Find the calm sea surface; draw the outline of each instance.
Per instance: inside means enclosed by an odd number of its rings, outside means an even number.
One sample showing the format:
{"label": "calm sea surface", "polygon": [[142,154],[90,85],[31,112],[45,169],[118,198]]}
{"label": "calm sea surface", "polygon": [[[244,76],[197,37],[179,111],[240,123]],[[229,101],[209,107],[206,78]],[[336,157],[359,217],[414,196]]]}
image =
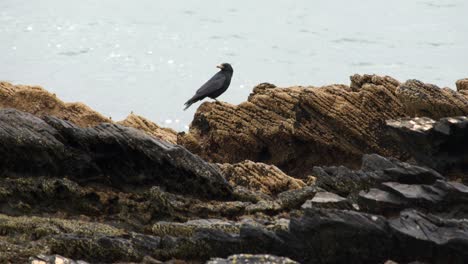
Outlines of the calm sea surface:
{"label": "calm sea surface", "polygon": [[373,73],[390,75],[400,80],[414,78],[439,85],[453,87],[456,80],[468,76],[468,0],[422,0],[418,1],[400,0],[389,1],[379,0],[293,0],[239,0],[235,1],[207,0],[162,1],[156,0],[86,0],[74,1],[52,0],[0,0],[0,79],[20,84],[36,84],[44,87],[66,101],[82,101],[98,111],[119,121],[132,111],[159,123],[180,130],[185,130],[199,104],[195,104],[187,111],[182,111],[184,102],[209,78],[218,70],[214,67],[221,62],[230,62],[235,70],[230,89],[218,99],[236,104],[245,100],[255,84],[267,81],[281,86],[300,85],[321,85],[335,83],[349,83],[349,76],[355,73]]}

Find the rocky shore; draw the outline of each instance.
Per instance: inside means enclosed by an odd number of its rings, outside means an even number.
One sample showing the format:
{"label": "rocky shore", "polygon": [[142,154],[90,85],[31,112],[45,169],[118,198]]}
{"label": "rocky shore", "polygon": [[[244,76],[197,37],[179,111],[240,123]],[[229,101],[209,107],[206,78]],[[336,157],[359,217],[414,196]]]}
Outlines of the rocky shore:
{"label": "rocky shore", "polygon": [[282,88],[266,83],[256,86],[246,102],[236,105],[206,102],[199,107],[188,132],[177,133],[133,113],[119,123],[107,118],[80,103],[65,103],[41,87],[21,86],[0,81],[0,263],[337,263],[468,263],[468,81],[464,79],[456,82],[457,91],[413,80],[400,82],[388,76],[353,75],[350,85],[332,85],[321,87],[294,87]]}

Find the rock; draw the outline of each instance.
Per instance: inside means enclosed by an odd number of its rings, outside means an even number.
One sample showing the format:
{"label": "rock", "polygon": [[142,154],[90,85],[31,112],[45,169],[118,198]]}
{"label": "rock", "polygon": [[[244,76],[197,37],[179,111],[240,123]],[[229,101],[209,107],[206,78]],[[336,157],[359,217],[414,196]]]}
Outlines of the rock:
{"label": "rock", "polygon": [[350,196],[360,190],[369,188],[373,184],[373,179],[371,178],[370,173],[366,173],[361,171],[355,171],[343,166],[336,167],[332,166],[330,167],[314,167],[312,174],[317,178],[316,185],[321,188],[329,192],[331,192],[344,197]]}
{"label": "rock", "polygon": [[343,166],[335,167],[336,166],[326,167],[313,167],[313,174],[317,179],[317,186],[333,193],[346,197],[356,195],[360,190],[372,188],[380,183],[393,181],[397,182],[415,184],[431,184],[439,180],[445,179],[442,175],[429,168],[410,164],[391,158],[385,158],[376,154],[368,154],[362,156],[362,164],[360,170],[353,170]]}
{"label": "rock", "polygon": [[138,129],[147,133],[159,139],[167,141],[176,145],[177,141],[177,132],[169,128],[163,128],[159,126],[153,122],[143,117],[134,114],[130,114],[122,121],[117,122],[117,123],[128,127],[132,127]]}
{"label": "rock", "polygon": [[417,80],[408,80],[396,89],[396,94],[401,102],[403,103],[406,114],[413,117],[425,116],[430,118],[437,119],[444,117],[453,116],[468,115],[468,98],[459,93],[449,88],[445,88],[441,89],[435,85],[427,84]]}
{"label": "rock", "polygon": [[[13,108],[33,114],[39,117],[50,116],[54,116],[71,122],[82,127],[92,127],[102,123],[114,123],[111,119],[105,117],[82,103],[66,103],[61,100],[41,87],[35,86],[14,85],[7,82],[0,82],[0,108]],[[160,127],[154,123],[140,116],[130,114],[125,120],[118,122],[122,125],[136,128],[141,130],[160,139],[176,144],[176,132],[171,129]]]}
{"label": "rock", "polygon": [[392,256],[392,241],[385,218],[378,216],[343,210],[317,209],[307,209],[303,217],[296,219],[292,218],[288,234],[279,234],[282,239],[285,240],[284,246],[289,254],[284,254],[300,262],[317,263],[344,263],[351,259],[357,263],[380,263],[384,261],[386,256]]}
{"label": "rock", "polygon": [[58,255],[49,255],[49,256],[41,254],[35,257],[31,257],[29,260],[30,262],[28,263],[33,264],[87,264],[89,263],[81,260],[77,260],[77,261]]}
{"label": "rock", "polygon": [[402,163],[400,162],[398,167],[384,169],[383,171],[384,175],[390,179],[393,179],[401,183],[414,184],[429,184],[433,183],[438,180],[442,180],[445,178],[435,171],[431,169],[414,165],[410,165],[406,163]]}
{"label": "rock", "polygon": [[406,149],[417,162],[430,167],[442,173],[451,175],[451,178],[457,178],[462,180],[466,183],[468,180],[466,176],[468,172],[468,151],[466,151],[468,144],[468,117],[464,116],[460,117],[455,117],[443,118],[437,121],[426,118],[419,118],[392,120],[387,121],[391,134],[395,139],[399,141],[402,148]]}
{"label": "rock", "polygon": [[388,213],[392,214],[396,212],[400,211],[405,208],[406,205],[404,199],[399,198],[397,195],[375,188],[372,188],[367,191],[361,191],[359,194],[358,201],[359,207],[363,210],[367,212],[383,214],[388,214]]}
{"label": "rock", "polygon": [[[200,229],[191,234],[185,234],[181,237],[164,236],[159,237],[134,233],[107,235],[115,231],[87,231],[87,225],[82,226],[83,234],[64,234],[58,227],[52,236],[49,230],[44,230],[39,238],[34,243],[26,239],[26,243],[37,246],[46,242],[50,249],[57,254],[89,259],[95,262],[108,261],[136,261],[149,257],[162,260],[174,258],[188,260],[202,260],[214,257],[225,257],[229,255],[242,253],[255,254],[270,254],[286,256],[301,262],[314,263],[341,263],[351,260],[361,263],[382,263],[390,257],[397,262],[407,262],[415,259],[440,263],[449,255],[451,263],[462,263],[466,259],[468,230],[466,221],[447,220],[412,210],[404,211],[398,216],[391,218],[345,210],[317,209],[306,209],[302,217],[292,219],[288,229],[268,230],[262,225],[242,225],[238,233],[220,229]],[[7,229],[7,234],[12,234],[16,231]],[[70,224],[77,225],[72,220]],[[33,229],[38,230],[39,225]]]}
{"label": "rock", "polygon": [[351,82],[350,87],[353,91],[357,91],[367,84],[374,85],[381,85],[389,88],[393,91],[395,91],[398,86],[401,85],[399,81],[389,76],[381,76],[365,74],[363,75],[356,74],[350,77]]}
{"label": "rock", "polygon": [[298,189],[307,186],[302,180],[293,178],[287,175],[275,166],[261,163],[257,163],[250,161],[243,161],[243,162],[232,164],[224,163],[226,164],[219,164],[224,176],[232,186],[242,186],[250,190],[263,193],[271,196],[275,196],[281,192],[289,190]]}
{"label": "rock", "polygon": [[457,91],[460,92],[465,92],[465,94],[468,90],[468,78],[464,78],[466,79],[461,79],[457,81],[456,82]]}
{"label": "rock", "polygon": [[386,182],[381,184],[380,189],[375,188],[371,188],[368,192],[364,191],[360,191],[358,200],[360,208],[368,212],[387,214],[392,214],[407,208],[419,208],[420,210],[429,211],[435,214],[447,216],[451,218],[464,218],[468,217],[468,209],[465,205],[468,200],[468,187],[460,183],[439,180],[431,185],[419,184],[406,184],[394,182]]}
{"label": "rock", "polygon": [[236,255],[232,255],[225,259],[217,258],[212,259],[205,264],[232,264],[236,263],[241,264],[248,264],[252,263],[265,264],[299,264],[297,262],[285,257],[279,257],[271,255],[259,255],[241,254]]}
{"label": "rock", "polygon": [[154,224],[152,228],[153,234],[159,236],[165,236],[167,235],[181,237],[189,237],[198,231],[205,229],[210,229],[221,230],[227,233],[231,233],[235,234],[240,232],[241,225],[231,221],[225,221],[218,219],[199,219],[197,220],[191,220],[184,223],[170,222],[159,222]]}
{"label": "rock", "polygon": [[212,162],[233,163],[249,160],[275,165],[289,175],[302,178],[311,175],[313,166],[341,165],[357,169],[363,154],[374,153],[389,157],[394,157],[404,160],[411,158],[406,151],[401,148],[401,142],[387,135],[388,128],[385,124],[385,120],[414,116],[427,116],[434,118],[457,115],[468,115],[468,97],[449,89],[443,89],[414,80],[408,81],[402,84],[388,76],[384,77],[372,75],[353,75],[351,79],[351,87],[343,85],[333,85],[321,87],[299,87],[279,88],[272,85],[263,84],[255,88],[247,101],[235,106],[225,103],[205,103],[200,106],[196,113],[188,133],[178,134],[178,143],[183,145],[193,152]]}
{"label": "rock", "polygon": [[317,192],[313,198],[306,201],[301,207],[302,209],[315,208],[324,208],[345,209],[350,209],[352,208],[351,204],[347,201],[347,199],[333,193],[320,191],[322,192]]}
{"label": "rock", "polygon": [[[451,93],[412,80],[402,84],[388,76],[356,75],[351,78],[351,86],[336,85],[317,88],[309,87],[279,88],[266,82],[255,88],[248,101],[238,106],[205,103],[199,110],[189,133],[178,135],[178,142],[214,161],[221,158],[240,159],[239,163],[211,164],[174,143],[174,134],[141,117],[131,114],[124,123],[146,132],[111,122],[89,125],[79,113],[68,113],[80,124],[47,115],[56,108],[38,104],[34,115],[11,109],[0,109],[0,263],[79,263],[78,259],[92,263],[200,263],[210,260],[222,263],[242,262],[307,263],[383,263],[389,260],[399,263],[414,261],[434,263],[465,263],[468,250],[468,187],[461,182],[465,177],[465,117],[453,117],[436,121],[427,118],[403,119],[426,112],[432,117],[462,111],[463,93]],[[34,92],[23,93],[24,97],[15,96],[18,87],[0,88],[0,104],[16,98],[16,104],[33,105],[26,95]],[[242,155],[252,155],[255,161],[243,160]],[[384,119],[398,117],[387,124]]]}
{"label": "rock", "polygon": [[68,120],[82,127],[91,127],[106,122],[111,122],[110,120],[82,103],[66,103],[57,98],[55,95],[50,93],[41,87],[35,86],[14,85],[7,82],[0,82],[0,108],[14,108],[41,117],[49,115],[52,115],[65,120]]}
{"label": "rock", "polygon": [[[13,217],[0,214],[0,245],[2,249],[0,252],[0,262],[5,263],[27,263],[30,256],[37,256],[30,260],[35,260],[41,263],[40,261],[49,261],[62,258],[54,256],[41,257],[41,254],[46,255],[51,255],[50,244],[49,238],[52,236],[58,236],[68,234],[75,234],[75,236],[120,236],[125,234],[124,230],[104,224],[96,223],[90,223],[85,221],[69,220],[61,219],[57,218],[28,216]],[[86,256],[82,259],[91,259]],[[63,253],[58,254],[72,256]],[[85,248],[80,250],[86,250]]]}
{"label": "rock", "polygon": [[[314,165],[329,164],[357,165],[363,153],[382,153],[386,155],[399,155],[398,149],[381,137],[383,131],[384,120],[404,116],[401,105],[391,88],[378,84],[367,84],[354,93],[348,86],[335,85],[316,88],[310,87],[270,88],[256,87],[247,101],[237,106],[224,103],[218,104],[205,103],[200,106],[196,113],[188,134],[179,134],[178,143],[183,145],[193,152],[210,161],[225,163],[233,163],[249,160],[262,162],[275,165],[289,175],[304,177],[311,174],[311,169]],[[387,112],[383,109],[393,109]]]}
{"label": "rock", "polygon": [[432,186],[424,185],[412,185],[404,184],[393,182],[387,182],[382,184],[384,190],[397,195],[402,198],[415,204],[419,206],[426,207],[433,206],[441,201],[441,196],[444,194],[436,188],[432,188]]}
{"label": "rock", "polygon": [[179,146],[153,138],[135,129],[113,124],[104,123],[92,128],[81,128],[69,122],[53,117],[38,118],[30,114],[16,110],[0,110],[0,155],[4,158],[0,160],[1,171],[0,176],[5,177],[11,175],[26,176],[42,176],[61,177],[65,175],[81,183],[91,181],[105,183],[118,188],[122,188],[126,185],[132,185],[152,184],[162,186],[170,191],[189,193],[196,196],[218,198],[224,199],[232,196],[232,188],[224,179],[217,168]]}
{"label": "rock", "polygon": [[468,258],[468,223],[466,219],[462,220],[448,220],[429,215],[425,215],[419,212],[412,210],[408,210],[401,213],[400,218],[389,219],[389,225],[396,238],[396,249],[403,258],[410,259],[416,259],[430,262],[431,263],[465,263]]}

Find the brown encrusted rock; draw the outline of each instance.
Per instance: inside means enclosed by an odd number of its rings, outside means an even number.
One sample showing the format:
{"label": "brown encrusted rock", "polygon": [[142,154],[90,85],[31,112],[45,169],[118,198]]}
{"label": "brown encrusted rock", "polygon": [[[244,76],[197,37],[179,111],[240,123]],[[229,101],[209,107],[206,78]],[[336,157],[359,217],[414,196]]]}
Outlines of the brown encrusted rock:
{"label": "brown encrusted rock", "polygon": [[[92,127],[102,123],[114,123],[111,119],[104,116],[82,103],[65,103],[53,94],[38,86],[13,85],[7,82],[0,82],[0,108],[13,108],[36,115],[40,117],[49,116],[54,116],[72,122],[81,127]],[[173,143],[176,143],[177,136],[174,130],[167,128],[162,128],[150,121],[138,115],[130,114],[126,119],[116,123],[129,127],[134,127],[160,139]]]}
{"label": "brown encrusted rock", "polygon": [[468,78],[463,78],[465,79],[461,79],[456,82],[457,91],[460,92],[464,91],[468,92]]}
{"label": "brown encrusted rock", "polygon": [[351,82],[350,87],[353,91],[358,91],[363,85],[367,84],[371,84],[382,85],[391,89],[394,91],[400,84],[401,83],[397,80],[389,76],[385,76],[371,75],[366,74],[362,75],[356,74],[350,77]]}
{"label": "brown encrusted rock", "polygon": [[448,88],[441,89],[435,85],[427,84],[417,80],[408,80],[396,89],[396,93],[399,99],[403,104],[407,115],[412,116],[423,116],[437,119],[441,117],[467,115],[468,113],[468,98],[453,90]]}
{"label": "brown encrusted rock", "polygon": [[250,161],[244,161],[236,164],[219,164],[224,176],[232,186],[242,186],[253,191],[258,191],[268,195],[275,195],[284,191],[302,188],[307,185],[302,180],[291,177],[287,175],[275,166],[261,163],[257,163]]}
{"label": "brown encrusted rock", "polygon": [[408,81],[402,84],[389,76],[363,75],[353,75],[351,79],[351,87],[344,85],[333,85],[321,87],[298,87],[280,88],[268,83],[263,83],[254,88],[247,101],[237,105],[222,103],[205,103],[200,106],[196,113],[188,134],[179,134],[178,143],[211,162],[226,163],[234,163],[246,160],[274,164],[289,175],[303,177],[310,175],[313,165],[333,165],[337,164],[355,167],[359,166],[362,155],[366,153],[377,153],[383,156],[392,156],[404,160],[410,157],[395,140],[387,135],[386,120],[412,116],[428,116],[432,118],[468,114],[468,99],[462,94],[447,88],[441,89],[436,86],[413,80]]}
{"label": "brown encrusted rock", "polygon": [[176,144],[177,140],[177,132],[169,128],[163,128],[159,126],[153,122],[141,116],[133,114],[129,115],[123,120],[116,123],[120,124],[124,126],[136,128],[156,137],[157,138]]}
{"label": "brown encrusted rock", "polygon": [[314,165],[344,163],[348,165],[358,165],[362,154],[376,152],[388,156],[398,156],[399,152],[394,145],[386,141],[382,136],[384,120],[400,117],[404,116],[403,107],[394,93],[394,88],[372,83],[369,80],[356,93],[344,85],[334,85],[316,88],[308,87],[272,88],[275,86],[263,84],[255,88],[248,101],[236,106],[225,103],[205,103],[200,106],[196,113],[188,134],[179,136],[178,143],[208,160],[223,163],[227,162],[232,163],[248,160],[274,164],[290,175],[307,176]]}
{"label": "brown encrusted rock", "polygon": [[40,117],[52,115],[62,119],[70,121],[82,127],[89,127],[97,125],[104,122],[112,122],[110,119],[105,117],[84,104],[80,103],[65,103],[53,94],[38,86],[13,85],[13,84],[6,82],[0,82],[0,108],[13,108],[33,114]]}

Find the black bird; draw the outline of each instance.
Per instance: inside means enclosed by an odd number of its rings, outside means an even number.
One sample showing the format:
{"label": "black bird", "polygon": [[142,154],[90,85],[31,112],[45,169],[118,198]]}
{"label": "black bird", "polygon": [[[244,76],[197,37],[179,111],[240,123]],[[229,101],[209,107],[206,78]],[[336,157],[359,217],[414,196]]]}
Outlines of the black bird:
{"label": "black bird", "polygon": [[228,63],[224,63],[215,67],[220,68],[220,71],[217,73],[197,90],[196,94],[190,99],[185,103],[184,111],[194,103],[208,97],[217,101],[216,98],[222,94],[226,91],[230,84],[233,73],[233,67]]}

